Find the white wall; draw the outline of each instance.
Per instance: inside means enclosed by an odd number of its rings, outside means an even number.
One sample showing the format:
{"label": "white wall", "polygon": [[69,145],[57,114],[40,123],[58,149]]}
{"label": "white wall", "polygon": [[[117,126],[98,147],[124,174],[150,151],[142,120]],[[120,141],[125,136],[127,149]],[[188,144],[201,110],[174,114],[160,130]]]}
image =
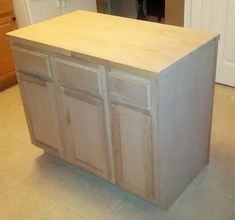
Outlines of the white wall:
{"label": "white wall", "polygon": [[15,12],[17,20],[18,27],[22,27],[48,19],[54,17],[76,10],[80,9],[93,11],[97,11],[96,0],[13,0]]}
{"label": "white wall", "polygon": [[96,0],[63,0],[64,2],[64,7],[62,7],[63,14],[64,13],[66,13],[71,12],[78,9],[91,11],[95,11],[96,13],[97,9]]}
{"label": "white wall", "polygon": [[185,15],[185,26],[215,32],[220,34],[220,38],[219,42],[218,53],[217,67],[216,82],[217,82],[235,87],[235,30],[234,26],[235,14],[235,0],[186,0]]}
{"label": "white wall", "polygon": [[58,3],[58,0],[25,0],[28,11],[30,23],[35,23],[57,16],[61,15],[61,11],[60,6]]}
{"label": "white wall", "polygon": [[185,8],[184,13],[184,26],[187,27],[191,27],[191,19],[192,7],[191,9],[192,5],[192,0],[185,0],[185,5],[184,10]]}

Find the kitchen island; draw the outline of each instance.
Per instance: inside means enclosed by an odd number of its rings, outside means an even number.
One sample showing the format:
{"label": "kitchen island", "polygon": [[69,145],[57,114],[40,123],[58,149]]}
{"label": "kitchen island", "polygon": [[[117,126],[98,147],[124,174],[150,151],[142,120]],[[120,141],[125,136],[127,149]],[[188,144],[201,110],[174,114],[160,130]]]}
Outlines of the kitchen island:
{"label": "kitchen island", "polygon": [[78,11],[46,21],[8,33],[14,57],[20,89],[32,142],[46,151],[80,167],[85,170],[103,178],[166,210],[171,205],[200,171],[208,164],[214,88],[218,38],[217,34],[107,15],[83,11]]}

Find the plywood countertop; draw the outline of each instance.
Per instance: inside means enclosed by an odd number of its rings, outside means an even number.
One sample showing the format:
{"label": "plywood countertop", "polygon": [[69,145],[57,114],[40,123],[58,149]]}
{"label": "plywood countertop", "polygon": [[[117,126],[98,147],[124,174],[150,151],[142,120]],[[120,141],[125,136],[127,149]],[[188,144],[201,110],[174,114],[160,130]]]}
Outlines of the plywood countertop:
{"label": "plywood countertop", "polygon": [[158,74],[159,72],[206,43],[211,40],[218,37],[218,34],[202,31],[194,30],[166,25],[132,19],[125,18],[84,11],[77,11],[66,15],[58,17],[36,24],[8,33],[8,36],[13,40],[33,42],[46,47],[54,48],[56,52],[60,51],[70,56],[83,56],[90,60],[99,61],[108,65],[120,66],[121,69],[125,68],[141,71],[147,74]]}

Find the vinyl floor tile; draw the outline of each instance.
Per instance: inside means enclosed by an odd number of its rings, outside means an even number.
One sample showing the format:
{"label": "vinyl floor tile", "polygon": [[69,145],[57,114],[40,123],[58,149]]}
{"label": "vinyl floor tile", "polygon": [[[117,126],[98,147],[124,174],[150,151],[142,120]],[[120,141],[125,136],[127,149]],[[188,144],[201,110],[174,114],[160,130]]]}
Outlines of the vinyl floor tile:
{"label": "vinyl floor tile", "polygon": [[75,192],[68,198],[63,201],[62,205],[67,208],[76,212],[83,217],[87,219],[91,219],[102,220],[108,215],[117,207],[127,198],[128,194],[122,190],[119,189],[111,184],[96,177],[94,177],[86,182],[80,189]]}
{"label": "vinyl floor tile", "polygon": [[174,220],[234,220],[235,218],[235,203],[232,201],[224,198],[217,194],[213,192],[208,191],[205,189],[199,187],[194,191],[190,197],[177,212]]}

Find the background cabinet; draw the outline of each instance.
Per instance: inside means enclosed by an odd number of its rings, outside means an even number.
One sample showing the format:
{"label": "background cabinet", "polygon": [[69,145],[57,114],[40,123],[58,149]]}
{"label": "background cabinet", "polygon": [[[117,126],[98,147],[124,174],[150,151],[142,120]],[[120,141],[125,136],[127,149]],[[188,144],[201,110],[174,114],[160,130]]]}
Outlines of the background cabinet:
{"label": "background cabinet", "polygon": [[[184,26],[184,14],[185,0],[131,0],[107,0],[108,5],[108,9],[109,9],[111,14],[127,17],[133,18],[137,18],[139,9],[138,10],[139,5],[138,2],[140,2],[143,7],[143,11],[139,17],[141,18],[143,12],[146,17],[145,19],[149,20],[150,21],[155,21],[159,22],[160,19],[162,19],[161,22],[167,24],[180,26]],[[142,7],[140,7],[140,11],[142,11]]]}
{"label": "background cabinet", "polygon": [[23,99],[24,103],[24,106],[30,131],[31,137],[32,142],[39,146],[40,146],[53,153],[59,155],[63,155],[61,142],[60,137],[58,115],[56,111],[55,102],[56,98],[55,97],[54,89],[51,83],[45,80],[38,79],[30,76],[19,73],[18,76],[18,81],[20,86]]}
{"label": "background cabinet", "polygon": [[112,104],[112,127],[113,141],[116,176],[117,184],[125,188],[129,191],[134,193],[148,200],[152,201],[154,196],[153,183],[153,168],[151,134],[151,118],[150,116],[136,110],[122,106],[118,104]]}
{"label": "background cabinet", "polygon": [[16,29],[16,22],[15,22],[13,9],[12,2],[9,0],[0,0],[0,91],[12,85],[16,84],[16,80],[14,64],[13,61],[12,56],[7,38],[5,34],[8,32]]}
{"label": "background cabinet", "polygon": [[67,129],[69,137],[69,142],[67,146],[68,153],[70,156],[70,160],[87,170],[105,178],[109,178],[108,165],[107,141],[105,125],[103,100],[87,94],[70,89],[62,88],[62,100],[64,108],[64,116],[66,119],[68,125]]}

